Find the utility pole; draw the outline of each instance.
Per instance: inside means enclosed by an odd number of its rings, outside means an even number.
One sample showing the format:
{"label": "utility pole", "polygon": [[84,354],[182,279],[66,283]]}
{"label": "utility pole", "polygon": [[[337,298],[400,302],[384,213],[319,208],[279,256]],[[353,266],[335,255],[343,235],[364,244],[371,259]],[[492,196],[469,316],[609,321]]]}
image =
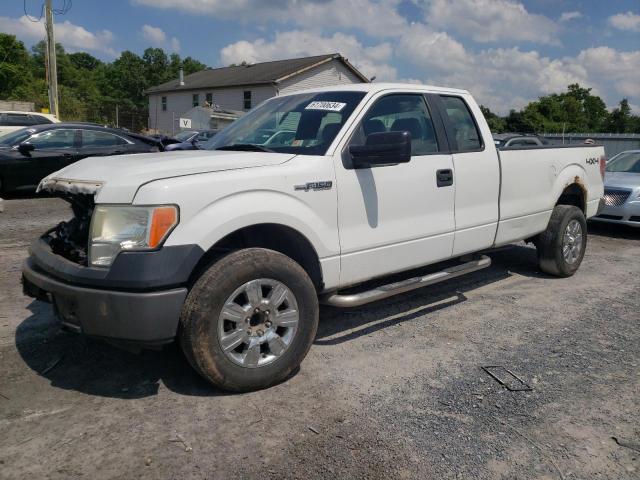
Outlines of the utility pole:
{"label": "utility pole", "polygon": [[57,77],[56,48],[54,36],[53,23],[52,0],[46,0],[45,7],[45,25],[47,41],[47,56],[49,88],[49,98],[50,112],[59,118],[58,92]]}

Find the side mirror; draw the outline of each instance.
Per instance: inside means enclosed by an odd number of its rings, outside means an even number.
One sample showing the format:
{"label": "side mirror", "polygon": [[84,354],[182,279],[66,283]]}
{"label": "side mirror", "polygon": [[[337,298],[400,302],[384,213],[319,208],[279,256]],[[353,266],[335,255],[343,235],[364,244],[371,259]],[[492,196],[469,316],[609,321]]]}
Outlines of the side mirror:
{"label": "side mirror", "polygon": [[18,151],[24,156],[30,156],[30,153],[35,150],[35,146],[32,144],[28,142],[22,142],[18,147]]}
{"label": "side mirror", "polygon": [[394,131],[392,132],[385,132],[373,133],[367,136],[365,145],[359,146],[350,146],[349,149],[354,168],[369,168],[373,166],[395,165],[396,164],[409,162],[411,158],[411,134],[407,131]]}

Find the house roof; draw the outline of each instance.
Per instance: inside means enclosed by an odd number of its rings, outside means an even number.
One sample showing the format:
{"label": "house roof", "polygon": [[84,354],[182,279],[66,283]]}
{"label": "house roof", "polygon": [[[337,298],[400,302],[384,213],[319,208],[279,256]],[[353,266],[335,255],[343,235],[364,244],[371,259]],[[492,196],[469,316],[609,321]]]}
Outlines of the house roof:
{"label": "house roof", "polygon": [[185,76],[183,86],[179,85],[179,80],[175,79],[150,88],[145,91],[146,94],[164,92],[210,88],[218,88],[248,85],[274,84],[319,65],[335,59],[340,61],[364,82],[368,82],[367,78],[338,53],[274,61],[204,70]]}

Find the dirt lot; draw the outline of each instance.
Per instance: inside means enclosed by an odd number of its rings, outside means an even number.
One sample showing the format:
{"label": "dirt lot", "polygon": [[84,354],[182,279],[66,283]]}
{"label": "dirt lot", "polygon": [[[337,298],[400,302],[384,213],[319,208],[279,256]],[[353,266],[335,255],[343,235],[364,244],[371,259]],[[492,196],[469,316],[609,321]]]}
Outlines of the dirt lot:
{"label": "dirt lot", "polygon": [[[32,238],[68,215],[64,203],[55,199],[17,199],[5,201],[5,212],[0,214],[0,477],[4,479],[43,478],[305,478],[457,478],[640,479],[640,230],[592,226],[587,254],[579,273],[571,279],[552,279],[536,270],[534,249],[521,245],[493,253],[492,268],[441,285],[349,311],[322,308],[318,338],[299,372],[283,384],[265,391],[239,395],[213,390],[192,371],[176,348],[134,355],[92,340],[60,332],[48,305],[21,296],[20,265]],[[480,369],[482,365],[504,365],[532,385],[532,391],[509,392]]]}

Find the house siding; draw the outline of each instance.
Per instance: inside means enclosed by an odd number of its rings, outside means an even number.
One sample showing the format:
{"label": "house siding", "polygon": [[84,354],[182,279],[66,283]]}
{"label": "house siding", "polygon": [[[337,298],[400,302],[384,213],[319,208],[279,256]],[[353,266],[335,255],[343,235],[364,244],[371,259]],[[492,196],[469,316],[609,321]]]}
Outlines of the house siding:
{"label": "house siding", "polygon": [[330,61],[282,81],[278,85],[278,90],[280,94],[290,93],[301,90],[332,85],[362,83],[362,80],[349,69],[340,61],[335,59]]}
{"label": "house siding", "polygon": [[[279,94],[284,94],[306,89],[333,85],[362,83],[361,78],[356,75],[339,60],[334,59],[323,64],[286,79],[276,85],[265,85],[241,86],[230,88],[189,89],[188,83],[183,90],[161,93],[154,93],[149,95],[149,128],[170,135],[177,133],[180,129],[178,123],[181,116],[192,108],[192,95],[198,92],[200,105],[204,104],[207,93],[213,93],[213,103],[225,109],[244,111],[243,92],[249,89],[252,93],[252,108],[270,98]],[[163,96],[167,96],[167,110],[163,112],[161,100]]]}
{"label": "house siding", "polygon": [[[179,131],[178,123],[180,116],[193,108],[192,99],[194,94],[199,94],[200,105],[204,104],[207,93],[213,93],[213,104],[218,105],[224,109],[242,111],[244,104],[243,92],[248,90],[252,92],[252,108],[277,94],[276,88],[271,85],[260,85],[258,86],[247,86],[219,89],[187,90],[189,86],[185,86],[185,90],[177,92],[168,92],[149,95],[149,128],[171,135]],[[161,100],[163,96],[167,96],[167,110],[163,112]]]}

